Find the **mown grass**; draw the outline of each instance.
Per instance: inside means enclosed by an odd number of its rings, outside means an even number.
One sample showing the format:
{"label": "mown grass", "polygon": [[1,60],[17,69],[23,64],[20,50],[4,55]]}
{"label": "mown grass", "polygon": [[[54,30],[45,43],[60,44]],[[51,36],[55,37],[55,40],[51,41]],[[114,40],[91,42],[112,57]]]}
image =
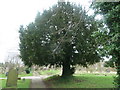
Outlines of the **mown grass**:
{"label": "mown grass", "polygon": [[61,73],[60,72],[60,70],[57,70],[52,69],[48,70],[43,70],[39,71],[39,74],[42,75],[53,75]]}
{"label": "mown grass", "polygon": [[[30,84],[31,80],[29,79],[25,79],[25,81],[21,79],[22,80],[18,80],[17,83],[17,88],[28,88],[30,87]],[[16,88],[14,87],[6,87],[6,81],[8,80],[4,79],[1,79],[0,82],[0,87],[5,88]],[[24,74],[18,75],[18,77],[31,76],[32,76],[32,73],[28,74]],[[7,76],[3,75],[5,74],[0,74],[0,78],[1,76],[2,78]],[[28,89],[24,89],[26,90]]]}
{"label": "mown grass", "polygon": [[6,77],[5,74],[0,74],[0,78],[5,78]]}
{"label": "mown grass", "polygon": [[87,74],[85,74],[81,75],[83,74],[79,75],[77,75],[66,78],[63,78],[59,76],[53,76],[46,79],[44,79],[44,81],[47,85],[49,88],[112,88],[114,87],[113,80],[114,80],[113,76],[108,75],[110,76],[99,75]]}
{"label": "mown grass", "polygon": [[[29,88],[30,86],[30,84],[31,80],[29,79],[24,80],[26,81],[20,80],[18,80],[17,83],[17,88]],[[0,80],[1,83],[2,81],[2,86],[0,86],[0,87],[5,88],[16,88],[14,87],[6,87],[6,81],[8,80]]]}
{"label": "mown grass", "polygon": [[[31,76],[34,74],[32,73],[28,74],[21,74],[17,76],[19,77]],[[5,78],[6,77],[5,74],[0,74],[0,78]]]}
{"label": "mown grass", "polygon": [[29,76],[33,76],[33,73],[29,73],[31,74],[22,74],[18,75],[18,77],[22,77]]}

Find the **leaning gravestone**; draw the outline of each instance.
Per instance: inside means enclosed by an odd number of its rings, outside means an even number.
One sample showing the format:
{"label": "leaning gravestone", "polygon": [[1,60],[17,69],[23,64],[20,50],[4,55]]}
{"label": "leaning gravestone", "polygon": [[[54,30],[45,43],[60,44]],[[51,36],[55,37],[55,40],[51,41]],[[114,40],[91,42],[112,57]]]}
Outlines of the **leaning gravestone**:
{"label": "leaning gravestone", "polygon": [[12,68],[12,69],[9,70],[7,78],[6,86],[9,87],[17,87],[17,84],[18,74],[17,70]]}

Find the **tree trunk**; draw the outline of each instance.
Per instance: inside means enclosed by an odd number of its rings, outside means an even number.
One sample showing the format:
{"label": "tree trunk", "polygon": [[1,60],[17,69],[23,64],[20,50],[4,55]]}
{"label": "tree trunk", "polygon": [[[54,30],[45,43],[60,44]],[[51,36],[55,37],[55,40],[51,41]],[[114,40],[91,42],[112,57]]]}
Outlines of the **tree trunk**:
{"label": "tree trunk", "polygon": [[70,75],[72,75],[70,66],[70,62],[66,61],[64,63],[63,61],[62,67],[63,65],[62,70],[62,77],[72,76]]}

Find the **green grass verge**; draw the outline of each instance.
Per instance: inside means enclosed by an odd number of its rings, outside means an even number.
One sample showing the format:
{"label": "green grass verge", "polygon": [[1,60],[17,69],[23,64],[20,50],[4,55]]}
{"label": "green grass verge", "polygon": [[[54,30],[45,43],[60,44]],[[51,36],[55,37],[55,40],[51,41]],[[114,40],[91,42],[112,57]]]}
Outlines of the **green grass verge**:
{"label": "green grass verge", "polygon": [[29,79],[24,80],[26,81],[20,80],[19,80],[17,85],[19,89],[20,88],[29,88],[30,86],[31,80]]}
{"label": "green grass verge", "polygon": [[87,74],[83,75],[78,75],[66,78],[63,78],[59,76],[53,76],[46,79],[44,79],[44,81],[47,85],[49,88],[112,88],[114,87],[113,80],[114,80],[113,76],[96,75],[90,74]]}
{"label": "green grass verge", "polygon": [[[18,80],[17,84],[17,88],[29,88],[30,86],[30,84],[31,80],[29,79],[24,80],[26,81],[20,80]],[[0,80],[1,83],[2,81],[2,85],[0,87],[5,88],[15,88],[13,87],[6,87],[6,80]]]}
{"label": "green grass verge", "polygon": [[5,78],[6,77],[5,74],[0,74],[0,78]]}
{"label": "green grass verge", "polygon": [[29,76],[33,76],[33,73],[29,73],[31,74],[22,74],[18,75],[18,77],[22,77]]}
{"label": "green grass verge", "polygon": [[[18,77],[22,77],[29,76],[33,76],[33,73],[29,73],[31,74],[22,74],[18,75]],[[5,78],[6,77],[5,74],[0,74],[0,78]]]}
{"label": "green grass verge", "polygon": [[[30,84],[31,80],[29,79],[24,80],[26,81],[20,80],[18,80],[17,84],[17,88],[29,88],[30,86]],[[6,87],[6,80],[4,79],[5,80],[0,80],[0,87],[4,88],[8,88],[10,87]],[[32,73],[28,74],[23,74],[17,76],[19,77],[32,76]],[[2,78],[3,78],[7,77],[3,74],[0,74],[1,79]],[[12,88],[11,86],[10,88]]]}
{"label": "green grass verge", "polygon": [[52,69],[48,70],[43,70],[39,71],[39,74],[42,75],[53,75],[61,73],[60,72],[60,70],[55,70]]}

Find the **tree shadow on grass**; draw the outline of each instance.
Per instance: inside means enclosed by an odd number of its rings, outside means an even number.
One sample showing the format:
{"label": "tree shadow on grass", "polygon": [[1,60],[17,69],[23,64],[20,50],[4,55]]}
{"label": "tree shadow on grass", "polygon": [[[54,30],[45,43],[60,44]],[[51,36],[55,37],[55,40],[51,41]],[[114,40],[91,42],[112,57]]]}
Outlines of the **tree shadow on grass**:
{"label": "tree shadow on grass", "polygon": [[[65,84],[69,84],[72,85],[74,83],[79,83],[85,81],[83,79],[79,78],[76,76],[70,76],[64,77],[57,75],[53,75],[55,76],[49,77],[43,80],[46,85],[46,87],[51,88],[56,88],[56,86],[60,87],[61,89],[63,85],[63,88]],[[70,87],[71,87],[71,86],[70,85]]]}

